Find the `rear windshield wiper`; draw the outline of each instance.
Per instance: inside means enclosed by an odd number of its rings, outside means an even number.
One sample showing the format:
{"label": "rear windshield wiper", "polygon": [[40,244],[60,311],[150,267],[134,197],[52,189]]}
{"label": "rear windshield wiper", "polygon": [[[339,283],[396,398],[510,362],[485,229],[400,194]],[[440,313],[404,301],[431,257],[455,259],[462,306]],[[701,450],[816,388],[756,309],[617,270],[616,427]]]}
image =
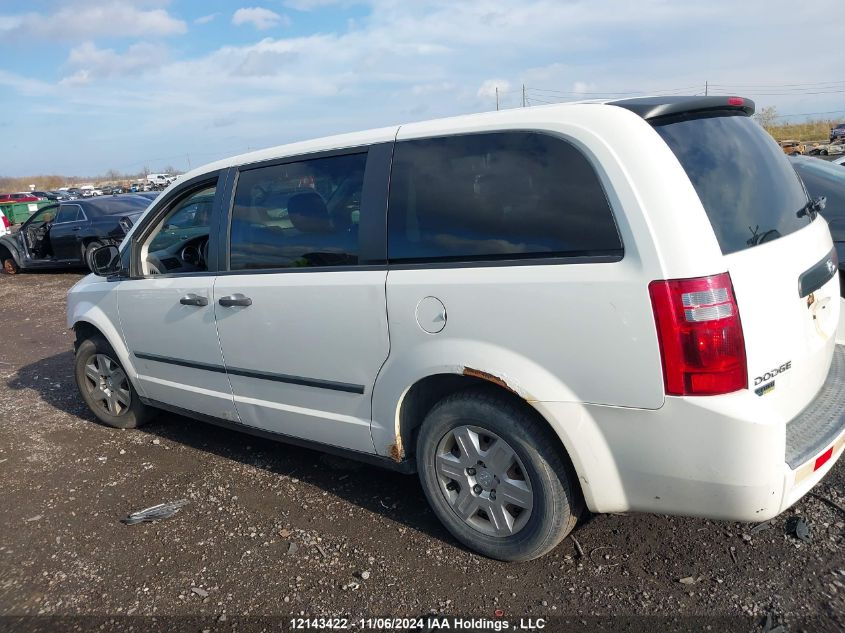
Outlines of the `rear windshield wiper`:
{"label": "rear windshield wiper", "polygon": [[767,230],[762,233],[759,232],[759,225],[755,228],[748,227],[752,234],[752,237],[745,242],[750,247],[779,238],[781,235],[779,231],[775,229],[771,229]]}
{"label": "rear windshield wiper", "polygon": [[814,220],[817,215],[826,207],[826,196],[820,196],[810,200],[800,209],[798,211],[796,215],[799,218],[809,215],[811,220]]}

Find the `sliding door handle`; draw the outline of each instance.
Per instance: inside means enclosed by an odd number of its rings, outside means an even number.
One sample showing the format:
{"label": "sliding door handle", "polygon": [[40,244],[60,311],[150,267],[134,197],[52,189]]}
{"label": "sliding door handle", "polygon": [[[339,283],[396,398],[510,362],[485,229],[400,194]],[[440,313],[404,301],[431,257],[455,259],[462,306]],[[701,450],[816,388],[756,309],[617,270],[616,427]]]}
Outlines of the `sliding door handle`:
{"label": "sliding door handle", "polygon": [[205,297],[190,293],[186,295],[179,300],[182,305],[199,306],[208,306],[208,299]]}
{"label": "sliding door handle", "polygon": [[221,297],[218,302],[221,306],[228,307],[239,306],[246,307],[252,305],[252,299],[239,293],[237,293],[232,295]]}

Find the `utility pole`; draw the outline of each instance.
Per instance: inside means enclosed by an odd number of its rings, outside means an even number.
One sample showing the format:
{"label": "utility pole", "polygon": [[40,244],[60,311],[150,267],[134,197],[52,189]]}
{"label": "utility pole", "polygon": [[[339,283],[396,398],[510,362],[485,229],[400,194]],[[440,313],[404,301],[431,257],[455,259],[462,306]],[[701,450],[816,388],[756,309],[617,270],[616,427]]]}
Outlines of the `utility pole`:
{"label": "utility pole", "polygon": [[496,85],[495,89],[496,101],[496,109],[498,112],[499,108],[499,101],[498,92],[498,88]]}
{"label": "utility pole", "polygon": [[526,107],[526,99],[525,84],[523,84],[522,87],[522,108]]}
{"label": "utility pole", "polygon": [[709,83],[706,79],[705,84],[705,96],[708,96],[709,92]]}
{"label": "utility pole", "polygon": [[186,155],[188,167],[189,172],[191,169],[191,162],[189,153],[187,153]]}

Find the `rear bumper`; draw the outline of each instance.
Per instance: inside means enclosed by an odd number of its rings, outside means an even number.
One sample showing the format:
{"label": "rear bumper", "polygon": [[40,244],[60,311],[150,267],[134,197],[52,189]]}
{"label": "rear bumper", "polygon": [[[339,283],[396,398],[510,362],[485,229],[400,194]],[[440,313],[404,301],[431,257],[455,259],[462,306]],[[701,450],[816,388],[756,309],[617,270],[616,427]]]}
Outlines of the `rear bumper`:
{"label": "rear bumper", "polygon": [[833,446],[845,427],[845,371],[845,345],[836,345],[834,352],[831,367],[823,386],[811,403],[795,418],[786,425],[786,462],[792,470],[802,469],[806,463]]}
{"label": "rear bumper", "polygon": [[559,431],[572,456],[589,508],[595,512],[617,512],[636,511],[699,516],[736,521],[761,521],[774,517],[795,503],[826,475],[843,453],[845,440],[845,346],[836,346],[829,375],[815,398],[799,415],[787,423],[750,390],[712,398],[668,398],[660,410],[648,410],[586,405],[574,421],[572,407],[563,403],[537,403]]}

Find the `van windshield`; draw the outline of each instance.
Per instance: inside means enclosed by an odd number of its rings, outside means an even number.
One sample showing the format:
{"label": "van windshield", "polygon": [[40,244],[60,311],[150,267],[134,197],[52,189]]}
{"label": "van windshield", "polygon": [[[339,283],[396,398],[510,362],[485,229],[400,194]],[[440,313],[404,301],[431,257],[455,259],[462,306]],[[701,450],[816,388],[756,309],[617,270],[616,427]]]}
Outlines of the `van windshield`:
{"label": "van windshield", "polygon": [[689,177],[706,211],[722,251],[725,255],[785,236],[802,228],[813,220],[804,210],[808,197],[798,177],[776,142],[748,116],[724,112],[690,117],[677,117],[653,123],[655,129],[673,151]]}

